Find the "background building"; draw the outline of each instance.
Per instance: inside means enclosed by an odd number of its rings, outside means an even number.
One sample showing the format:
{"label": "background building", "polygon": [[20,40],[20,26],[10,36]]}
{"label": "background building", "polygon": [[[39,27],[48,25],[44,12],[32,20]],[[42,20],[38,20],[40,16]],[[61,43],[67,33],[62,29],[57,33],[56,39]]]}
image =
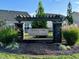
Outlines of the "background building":
{"label": "background building", "polygon": [[[15,24],[17,22],[15,18],[17,14],[18,15],[21,15],[30,16],[27,12],[17,11],[4,10],[0,10],[0,21],[5,21],[7,27],[8,26],[14,27],[15,26],[14,22]],[[23,28],[27,27],[31,27],[30,26],[31,23],[29,21],[25,22],[24,20],[23,24],[24,22],[23,27]]]}
{"label": "background building", "polygon": [[72,13],[73,21],[73,22],[79,26],[79,12],[74,12]]}

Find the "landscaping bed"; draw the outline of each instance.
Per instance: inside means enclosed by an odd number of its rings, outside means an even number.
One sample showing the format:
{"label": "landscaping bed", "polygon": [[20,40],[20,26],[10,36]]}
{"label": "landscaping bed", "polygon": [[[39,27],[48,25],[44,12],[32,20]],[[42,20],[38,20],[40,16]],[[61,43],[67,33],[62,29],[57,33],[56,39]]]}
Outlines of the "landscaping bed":
{"label": "landscaping bed", "polygon": [[18,46],[20,47],[15,49],[5,48],[0,48],[1,53],[2,52],[6,52],[18,54],[23,54],[36,55],[71,55],[75,53],[79,53],[79,46],[76,45],[71,47],[72,48],[68,50],[64,50],[58,49],[58,48],[53,46],[53,42],[52,44],[44,43],[22,43]]}

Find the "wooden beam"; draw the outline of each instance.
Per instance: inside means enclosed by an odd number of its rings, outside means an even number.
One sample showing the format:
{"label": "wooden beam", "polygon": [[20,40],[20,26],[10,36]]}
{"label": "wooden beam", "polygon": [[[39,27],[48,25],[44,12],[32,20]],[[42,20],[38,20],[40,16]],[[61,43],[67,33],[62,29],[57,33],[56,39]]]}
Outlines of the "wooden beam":
{"label": "wooden beam", "polygon": [[16,18],[17,21],[38,21],[43,20],[56,22],[61,22],[65,19],[63,17],[58,15],[54,16],[42,16],[36,17],[38,16],[34,17],[36,16],[30,17],[25,16],[21,15],[18,15]]}

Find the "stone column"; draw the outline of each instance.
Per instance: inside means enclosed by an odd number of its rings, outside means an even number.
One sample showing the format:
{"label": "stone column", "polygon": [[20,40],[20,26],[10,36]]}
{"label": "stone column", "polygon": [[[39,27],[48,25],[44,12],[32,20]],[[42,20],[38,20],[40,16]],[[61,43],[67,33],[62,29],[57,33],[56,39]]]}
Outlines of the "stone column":
{"label": "stone column", "polygon": [[62,41],[62,32],[61,31],[62,23],[56,22],[58,23],[54,22],[53,25],[53,43],[61,43]]}
{"label": "stone column", "polygon": [[23,23],[15,23],[15,27],[18,33],[18,37],[19,41],[22,41],[23,39]]}

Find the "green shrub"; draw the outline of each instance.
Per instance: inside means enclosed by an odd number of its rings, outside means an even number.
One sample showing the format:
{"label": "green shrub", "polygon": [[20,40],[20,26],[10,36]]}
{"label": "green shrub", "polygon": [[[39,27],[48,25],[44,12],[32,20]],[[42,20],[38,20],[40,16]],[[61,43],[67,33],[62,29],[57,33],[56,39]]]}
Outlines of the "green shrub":
{"label": "green shrub", "polygon": [[69,51],[71,48],[70,46],[66,46]]}
{"label": "green shrub", "polygon": [[0,42],[2,42],[4,44],[8,44],[12,42],[13,40],[13,39],[17,38],[17,33],[14,29],[10,28],[3,28],[5,29],[1,29],[0,32]]}
{"label": "green shrub", "polygon": [[60,45],[60,49],[63,50],[67,50],[67,47],[64,45]]}
{"label": "green shrub", "polygon": [[13,42],[5,47],[7,48],[5,49],[9,49],[14,50],[18,48],[19,48],[19,44],[17,42]]}
{"label": "green shrub", "polygon": [[63,30],[63,36],[66,40],[67,44],[71,46],[75,44],[77,42],[78,38],[78,32],[79,34],[78,29],[79,28],[73,27],[71,27],[65,30]]}

